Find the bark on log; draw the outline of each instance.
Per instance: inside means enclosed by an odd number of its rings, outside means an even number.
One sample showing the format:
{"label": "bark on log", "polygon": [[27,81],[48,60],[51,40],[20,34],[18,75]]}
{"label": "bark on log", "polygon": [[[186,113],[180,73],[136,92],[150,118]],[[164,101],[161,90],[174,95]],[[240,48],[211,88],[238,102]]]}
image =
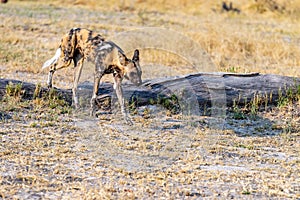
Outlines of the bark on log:
{"label": "bark on log", "polygon": [[[138,106],[158,103],[170,109],[183,110],[187,110],[192,113],[195,109],[202,109],[213,105],[215,108],[235,105],[243,105],[248,104],[255,99],[261,102],[268,103],[268,105],[273,104],[279,100],[279,98],[284,97],[290,92],[299,92],[300,86],[300,78],[275,75],[268,74],[262,75],[258,73],[243,74],[227,73],[199,73],[182,76],[161,78],[150,80],[146,80],[139,88],[130,84],[123,84],[124,97],[130,104],[133,102]],[[0,79],[0,99],[5,95],[6,89],[6,85],[10,82],[14,84],[21,83],[24,91],[23,99],[32,99],[34,95],[37,86],[35,84],[14,80]],[[100,105],[106,104],[117,99],[111,83],[101,83],[99,90],[99,95],[97,99]],[[89,106],[93,84],[89,82],[85,82],[79,85],[79,93],[81,105]],[[68,102],[71,104],[72,100],[72,93],[71,89],[65,90],[56,88],[57,93]],[[41,88],[39,96],[47,92],[47,88]]]}

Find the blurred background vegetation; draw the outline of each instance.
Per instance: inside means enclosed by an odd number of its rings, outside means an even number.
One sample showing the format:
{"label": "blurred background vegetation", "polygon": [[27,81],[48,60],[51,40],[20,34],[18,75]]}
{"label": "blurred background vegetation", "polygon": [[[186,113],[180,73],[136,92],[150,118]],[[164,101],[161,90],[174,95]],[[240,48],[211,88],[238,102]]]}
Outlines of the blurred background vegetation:
{"label": "blurred background vegetation", "polygon": [[[174,31],[192,40],[204,50],[215,67],[212,71],[239,72],[243,73],[250,72],[271,73],[292,76],[300,76],[300,22],[300,0],[234,0],[230,1],[184,0],[169,1],[165,0],[112,0],[108,1],[100,0],[55,0],[51,1],[43,0],[35,1],[31,0],[11,0],[4,4],[0,4],[0,30],[3,34],[0,40],[0,63],[1,76],[18,78],[22,80],[30,76],[37,80],[42,78],[35,75],[41,73],[45,75],[40,66],[46,60],[53,56],[61,38],[71,27],[84,27],[98,32],[108,39],[112,39],[119,33],[147,27],[158,27]],[[141,62],[144,71],[143,78],[152,78],[160,76],[167,76],[198,72],[203,68],[192,67],[190,62],[175,52],[190,52],[189,46],[179,45],[177,51],[165,51],[161,49],[141,49]],[[66,81],[72,83],[71,76],[65,76],[73,72],[66,70],[58,74],[59,83]],[[161,38],[161,33],[157,33],[157,41],[166,42]],[[14,72],[26,72],[26,76],[19,76]],[[132,45],[138,47],[139,42],[131,40]],[[205,65],[206,60],[199,56],[200,61]],[[129,58],[133,52],[128,52]],[[174,38],[174,45],[178,41]],[[176,37],[170,34],[168,37]]]}

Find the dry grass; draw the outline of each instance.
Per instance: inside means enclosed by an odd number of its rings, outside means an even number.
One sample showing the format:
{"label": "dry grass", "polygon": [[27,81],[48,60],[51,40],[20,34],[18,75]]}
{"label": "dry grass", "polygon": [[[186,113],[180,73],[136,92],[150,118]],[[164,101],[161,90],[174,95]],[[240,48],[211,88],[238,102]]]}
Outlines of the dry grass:
{"label": "dry grass", "polygon": [[[198,198],[203,197],[240,198],[299,198],[299,142],[299,118],[291,117],[287,112],[285,116],[287,121],[281,121],[282,113],[276,111],[261,115],[260,122],[251,120],[235,120],[230,117],[224,124],[224,130],[219,130],[209,125],[216,119],[212,118],[195,116],[187,121],[182,115],[167,117],[163,110],[150,110],[150,117],[146,119],[140,114],[134,115],[135,127],[124,126],[115,116],[100,121],[88,118],[82,114],[60,114],[59,109],[53,109],[51,114],[43,114],[48,108],[41,109],[39,104],[32,103],[20,109],[26,102],[15,102],[13,111],[17,108],[19,112],[6,112],[8,101],[3,101],[0,108],[7,114],[11,115],[11,119],[7,119],[1,122],[1,143],[0,147],[1,163],[0,195],[4,198],[48,198],[52,199],[63,198],[129,199],[154,198]],[[269,119],[275,120],[279,124],[274,124]],[[296,114],[294,109],[290,107],[284,107],[292,110]],[[291,124],[287,126],[286,122]]]}
{"label": "dry grass", "polygon": [[[206,3],[199,1],[198,5],[194,5],[189,1],[181,1],[164,4],[159,1],[155,1],[150,4],[146,1],[128,1],[104,2],[96,3],[96,1],[77,1],[73,3],[66,1],[55,1],[50,4],[38,2],[25,2],[21,1],[3,5],[2,23],[1,27],[3,34],[1,40],[1,64],[11,66],[3,71],[17,71],[40,72],[41,63],[52,55],[62,35],[71,27],[86,27],[97,31],[110,38],[117,37],[116,33],[132,30],[149,26],[164,27],[184,36],[191,40],[203,50],[208,53],[207,58],[213,62],[213,71],[225,71],[244,72],[257,71],[263,73],[272,73],[293,76],[299,76],[300,51],[299,46],[299,23],[295,20],[293,14],[298,10],[287,10],[283,13],[277,12],[270,18],[268,10],[258,16],[253,15],[258,12],[252,10],[253,5],[249,3],[233,2],[243,10],[241,15],[226,13],[214,12],[210,9],[221,7],[216,3]],[[163,52],[151,49],[142,52],[143,64],[153,63],[171,66],[181,66],[187,63],[181,57],[191,51],[189,44],[182,43],[173,56],[168,53],[174,53],[174,47],[165,50],[172,52]],[[133,10],[123,10],[114,16],[115,7],[122,7],[122,3],[127,4],[134,3]],[[192,15],[188,13],[190,7],[201,8],[207,12]],[[161,42],[163,47],[170,48],[168,44],[164,44],[163,36],[158,31],[155,40]],[[295,0],[293,5],[284,4],[287,8],[297,9]],[[208,69],[196,66],[197,71],[207,71]],[[142,41],[151,45],[152,39]],[[176,13],[179,9],[183,5],[182,12]],[[153,8],[157,8],[157,12],[153,12]],[[195,71],[195,67],[187,72]],[[168,8],[174,7],[173,12]],[[65,6],[62,10],[59,6]],[[70,10],[66,15],[66,9]],[[18,18],[22,16],[22,22]],[[38,23],[35,18],[39,18]],[[90,10],[91,5],[94,9]],[[64,73],[72,73],[67,71]]]}
{"label": "dry grass", "polygon": [[[299,95],[292,99],[283,99],[280,106],[266,109],[269,112],[241,113],[238,107],[233,113],[227,113],[226,119],[215,116],[193,116],[175,115],[157,105],[142,107],[132,111],[135,126],[130,127],[123,124],[118,113],[101,116],[101,120],[86,116],[89,111],[75,112],[61,101],[36,98],[32,101],[24,101],[18,97],[19,92],[8,92],[10,94],[0,101],[0,199],[31,199],[35,198],[62,199],[141,199],[156,198],[175,199],[220,198],[224,199],[233,198],[241,199],[250,198],[300,198],[300,184],[299,180],[300,158],[299,144],[300,132],[300,106]],[[73,27],[84,27],[94,30],[115,41],[131,56],[134,48],[141,48],[143,79],[206,71],[255,72],[280,74],[299,77],[300,50],[299,45],[299,0],[257,1],[232,1],[234,5],[242,10],[241,14],[220,12],[220,2],[183,0],[167,1],[163,0],[77,1],[10,1],[6,4],[0,4],[0,78],[11,78],[45,84],[47,72],[41,70],[42,63],[53,55],[62,35]],[[71,88],[73,72],[71,68],[55,73],[54,86]],[[87,63],[82,81],[92,79],[93,67]],[[159,27],[155,34],[144,27]],[[278,9],[274,10],[271,2],[278,2]],[[142,37],[132,34],[142,30]],[[126,33],[126,41],[119,35]]]}

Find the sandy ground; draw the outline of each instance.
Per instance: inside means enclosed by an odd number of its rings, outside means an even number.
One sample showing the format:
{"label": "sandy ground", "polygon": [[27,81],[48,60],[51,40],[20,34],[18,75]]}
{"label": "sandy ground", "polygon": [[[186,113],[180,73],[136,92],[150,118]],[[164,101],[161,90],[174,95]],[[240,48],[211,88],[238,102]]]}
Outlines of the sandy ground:
{"label": "sandy ground", "polygon": [[120,113],[102,115],[97,119],[89,117],[86,112],[64,114],[48,113],[29,106],[20,110],[2,113],[2,118],[0,131],[1,137],[1,188],[0,193],[3,198],[39,199],[40,198],[61,199],[80,198],[114,198],[139,199],[158,198],[193,199],[202,197],[217,198],[235,198],[239,199],[250,198],[299,198],[300,193],[299,170],[299,113],[295,113],[298,117],[297,126],[287,127],[278,112],[260,113],[256,116],[236,120],[229,112],[225,119],[220,117],[169,115],[167,111],[159,106],[140,107],[137,114],[131,115],[135,126],[128,126],[124,124]]}

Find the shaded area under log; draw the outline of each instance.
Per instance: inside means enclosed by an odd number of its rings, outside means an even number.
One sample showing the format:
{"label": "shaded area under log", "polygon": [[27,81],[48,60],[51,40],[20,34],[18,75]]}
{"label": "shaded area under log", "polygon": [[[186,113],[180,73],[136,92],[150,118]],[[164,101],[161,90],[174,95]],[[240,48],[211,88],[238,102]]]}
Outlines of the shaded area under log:
{"label": "shaded area under log", "polygon": [[[189,112],[194,110],[212,106],[216,108],[235,105],[244,105],[249,103],[255,98],[268,103],[268,105],[276,103],[279,98],[286,96],[288,92],[299,93],[300,78],[268,74],[263,75],[258,73],[243,74],[227,73],[199,73],[182,76],[169,77],[147,80],[139,87],[129,84],[123,84],[123,88],[124,96],[130,104],[134,103],[137,106],[152,104],[161,104],[169,109],[176,107],[177,110],[189,110]],[[16,84],[22,84],[22,98],[30,100],[34,98],[37,85],[31,83],[18,81],[19,80],[0,79],[0,99],[6,94],[6,87],[9,83]],[[116,101],[116,96],[113,90],[113,84],[104,82],[100,86],[97,101],[102,107],[105,100],[107,102]],[[89,82],[85,82],[80,84],[78,88],[80,100],[80,104],[84,106],[89,106],[91,96],[93,87],[93,83]],[[61,89],[55,88],[56,93],[70,104],[72,103],[72,93],[71,89]],[[42,96],[48,92],[47,88],[41,86],[38,96]]]}

